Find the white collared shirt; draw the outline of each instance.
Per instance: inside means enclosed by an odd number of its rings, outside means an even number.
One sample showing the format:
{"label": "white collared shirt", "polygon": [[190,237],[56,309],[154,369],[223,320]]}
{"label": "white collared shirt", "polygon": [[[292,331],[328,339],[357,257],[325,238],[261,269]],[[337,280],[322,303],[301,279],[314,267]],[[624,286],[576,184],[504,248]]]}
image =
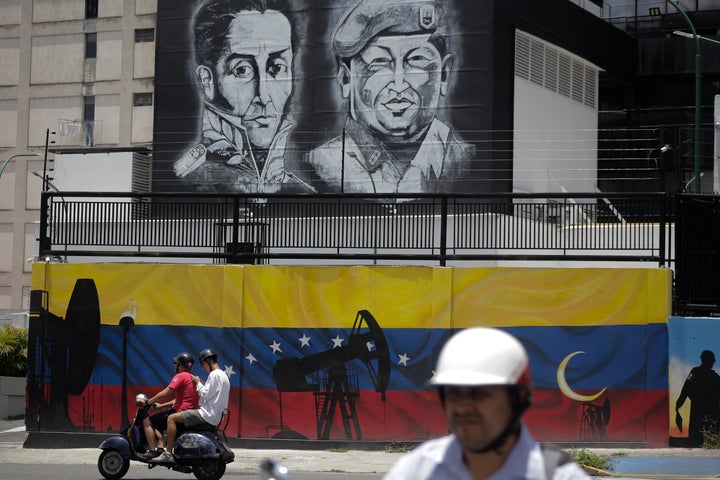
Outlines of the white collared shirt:
{"label": "white collared shirt", "polygon": [[[455,435],[451,434],[425,442],[408,454],[401,457],[385,476],[383,480],[474,480],[464,461],[462,447]],[[551,479],[546,479],[544,460],[540,445],[532,437],[524,425],[517,442],[502,465],[488,480],[586,480],[591,479],[579,466],[571,462],[558,466]]]}

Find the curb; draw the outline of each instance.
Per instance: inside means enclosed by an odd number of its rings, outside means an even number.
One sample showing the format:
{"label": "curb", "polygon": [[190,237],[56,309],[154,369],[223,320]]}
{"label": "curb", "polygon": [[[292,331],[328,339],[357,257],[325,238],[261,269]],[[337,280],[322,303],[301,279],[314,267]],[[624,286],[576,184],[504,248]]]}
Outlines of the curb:
{"label": "curb", "polygon": [[[228,437],[227,442],[230,447],[257,450],[275,449],[284,450],[317,450],[340,449],[374,451],[381,451],[403,447],[415,447],[425,440],[396,440],[392,441],[382,440],[311,440],[304,438],[244,438]],[[94,448],[100,445],[105,439],[119,434],[119,432],[70,432],[48,431],[26,431],[27,437],[23,445],[24,448]],[[646,448],[645,443],[635,442],[594,443],[588,442],[551,442],[554,446],[567,450],[602,448],[642,449]]]}
{"label": "curb", "polygon": [[[318,440],[263,438],[228,438],[227,443],[232,448],[260,450],[266,449],[311,450],[319,451],[333,449],[341,449],[371,451],[385,451],[390,448],[396,448],[400,446],[416,447],[422,441],[407,441],[397,442],[350,440]],[[43,449],[96,448],[106,439],[119,434],[116,432],[98,433],[64,432],[28,431],[22,448]]]}
{"label": "curb", "polygon": [[720,474],[712,475],[672,474],[654,473],[643,473],[639,474],[627,473],[618,473],[604,470],[589,466],[582,465],[582,467],[589,476],[596,477],[604,477],[650,479],[697,479],[720,478]]}
{"label": "curb", "polygon": [[[228,437],[227,442],[232,448],[255,449],[279,449],[312,450],[343,449],[370,451],[382,451],[393,448],[410,446],[414,447],[422,443],[422,440],[412,441],[336,440],[313,440],[302,438],[242,438]],[[24,448],[38,448],[42,449],[63,448],[93,448],[98,446],[106,439],[119,433],[115,431],[109,432],[97,432],[27,431],[27,437],[23,445]],[[644,443],[634,442],[594,443],[588,442],[552,442],[553,445],[565,450],[592,448],[617,448],[630,449],[647,447]]]}

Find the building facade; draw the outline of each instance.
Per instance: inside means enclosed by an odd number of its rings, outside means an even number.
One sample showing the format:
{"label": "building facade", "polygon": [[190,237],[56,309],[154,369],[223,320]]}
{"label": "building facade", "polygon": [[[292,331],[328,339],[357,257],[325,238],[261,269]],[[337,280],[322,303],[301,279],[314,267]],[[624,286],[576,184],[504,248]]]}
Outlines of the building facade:
{"label": "building facade", "polygon": [[[652,189],[676,192],[693,179],[693,41],[672,35],[674,30],[689,30],[681,15],[665,2],[568,1],[554,0],[540,8],[538,2],[521,0],[471,3],[455,0],[456,11],[474,10],[459,23],[472,41],[464,39],[465,66],[456,62],[456,77],[489,80],[487,85],[468,80],[455,85],[456,111],[474,109],[484,116],[467,116],[444,109],[453,127],[474,146],[488,166],[489,180],[501,191],[591,191],[595,186],[604,191],[649,190],[644,181],[658,174],[665,177],[661,188],[654,182]],[[35,256],[40,197],[43,188],[77,188],[78,177],[70,170],[87,164],[65,155],[66,162],[56,162],[56,151],[80,155],[95,151],[105,163],[112,152],[133,152],[114,165],[135,165],[134,156],[152,151],[153,190],[173,190],[175,153],[193,151],[196,117],[179,115],[181,103],[173,92],[185,88],[185,100],[194,95],[186,64],[172,61],[188,57],[189,49],[178,48],[192,10],[189,3],[153,0],[4,0],[0,6],[0,133],[0,245],[0,309],[27,309],[29,300],[31,261]],[[703,44],[701,169],[708,174],[713,162],[713,98],[720,88],[720,62],[711,45]],[[684,2],[701,35],[714,36],[719,25],[717,1]],[[609,129],[644,129],[663,131],[619,156],[613,156],[621,147],[601,137]],[[315,126],[341,110],[318,102],[304,105],[293,97],[297,118]],[[307,139],[315,147],[331,146],[344,132],[337,122],[323,132],[313,131]],[[112,171],[99,168],[86,187],[99,191],[110,191]],[[550,156],[538,146],[549,139],[541,132],[552,128],[559,146]],[[559,133],[579,124],[590,137],[565,140]],[[330,99],[324,91],[305,88],[297,93],[315,101]],[[325,46],[313,36],[303,36],[301,41],[310,44],[311,53]],[[593,172],[592,176],[578,179],[565,165],[576,164],[576,172]],[[353,1],[310,3],[352,7]],[[307,84],[337,84],[337,79],[328,77]],[[329,148],[317,148],[318,166]],[[568,155],[567,144],[576,143],[577,152]],[[702,177],[703,191],[713,176],[707,174]],[[564,64],[571,74],[555,76]],[[534,166],[539,159],[545,161],[543,169]],[[160,36],[160,29],[177,37]],[[166,75],[178,71],[187,77]],[[338,7],[335,20],[343,18]],[[597,155],[589,155],[597,143]]]}
{"label": "building facade", "polygon": [[[0,179],[0,280],[0,309],[28,309],[31,263],[36,253],[36,229],[44,174],[48,173],[48,188],[53,188],[54,148],[112,148],[147,147],[152,143],[156,0],[7,0],[0,3],[0,62],[3,66],[0,76],[0,159],[4,164]],[[102,175],[95,180],[103,184]]]}

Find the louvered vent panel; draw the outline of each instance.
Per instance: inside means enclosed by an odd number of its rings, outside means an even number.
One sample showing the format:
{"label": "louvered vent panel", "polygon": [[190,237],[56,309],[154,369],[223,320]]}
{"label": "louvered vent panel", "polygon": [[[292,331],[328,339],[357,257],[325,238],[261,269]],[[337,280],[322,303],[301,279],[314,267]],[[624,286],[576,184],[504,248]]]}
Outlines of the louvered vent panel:
{"label": "louvered vent panel", "polygon": [[574,58],[554,46],[521,31],[516,31],[515,44],[515,75],[554,92],[568,97],[593,109],[597,108],[598,84],[598,69],[579,58]]}
{"label": "louvered vent panel", "polygon": [[572,79],[571,66],[571,60],[569,56],[560,53],[559,58],[558,81],[558,93],[568,97],[571,97],[571,83]]}
{"label": "louvered vent panel", "polygon": [[524,79],[529,80],[529,69],[530,47],[530,38],[519,31],[516,36],[515,61],[515,75]]}
{"label": "louvered vent panel", "polygon": [[545,52],[545,87],[552,91],[557,92],[558,88],[558,53],[555,49],[551,49],[546,47]]}
{"label": "louvered vent panel", "polygon": [[597,104],[597,79],[598,75],[597,70],[588,66],[585,66],[585,88],[584,103],[588,106],[592,108],[596,108]]}
{"label": "louvered vent panel", "polygon": [[543,86],[544,82],[543,80],[544,74],[544,45],[537,41],[533,40],[531,41],[530,56],[530,81],[538,85]]}

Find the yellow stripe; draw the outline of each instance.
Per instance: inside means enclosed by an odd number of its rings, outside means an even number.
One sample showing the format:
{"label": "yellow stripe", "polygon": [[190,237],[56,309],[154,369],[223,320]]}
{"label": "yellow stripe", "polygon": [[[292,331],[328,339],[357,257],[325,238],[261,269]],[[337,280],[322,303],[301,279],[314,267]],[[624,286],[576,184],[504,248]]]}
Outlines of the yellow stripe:
{"label": "yellow stripe", "polygon": [[407,327],[426,328],[434,323],[444,323],[435,317],[449,314],[444,307],[443,288],[433,289],[433,280],[437,272],[431,267],[284,267],[246,266],[244,297],[245,317],[245,327],[273,326],[280,327],[294,327],[301,325],[305,328],[350,328],[358,310],[368,309],[382,327],[392,328]]}
{"label": "yellow stripe", "polygon": [[595,269],[386,266],[266,266],[159,264],[37,264],[33,266],[32,289],[49,290],[49,311],[64,318],[75,280],[90,277],[97,285],[103,324],[116,324],[128,309],[136,309],[136,324],[159,324],[246,327],[350,328],[358,310],[369,309],[382,328],[460,328],[477,325],[497,326],[594,325],[665,323],[670,313],[671,272],[666,269]]}
{"label": "yellow stripe", "polygon": [[476,325],[497,326],[600,325],[665,323],[669,315],[670,271],[665,269],[596,269],[506,268],[491,269],[475,268],[455,268],[454,273],[453,327],[460,328]]}

